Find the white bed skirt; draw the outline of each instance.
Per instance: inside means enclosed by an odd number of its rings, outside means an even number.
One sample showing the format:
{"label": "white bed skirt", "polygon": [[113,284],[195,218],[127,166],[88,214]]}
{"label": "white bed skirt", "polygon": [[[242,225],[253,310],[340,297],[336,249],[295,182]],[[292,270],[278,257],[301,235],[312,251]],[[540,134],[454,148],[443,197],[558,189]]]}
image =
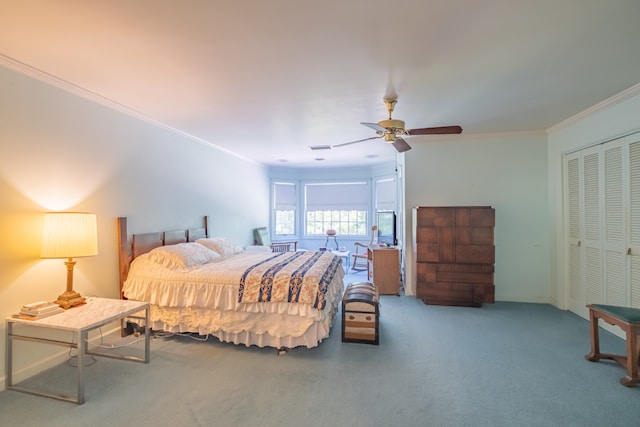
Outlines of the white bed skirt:
{"label": "white bed skirt", "polygon": [[316,347],[324,339],[328,337],[334,322],[338,310],[339,298],[332,304],[328,304],[317,318],[290,316],[286,314],[233,312],[209,309],[179,308],[170,308],[151,305],[150,326],[153,330],[177,333],[197,333],[201,335],[212,335],[224,342],[229,342],[238,345],[281,348],[292,348],[303,346],[310,348]]}

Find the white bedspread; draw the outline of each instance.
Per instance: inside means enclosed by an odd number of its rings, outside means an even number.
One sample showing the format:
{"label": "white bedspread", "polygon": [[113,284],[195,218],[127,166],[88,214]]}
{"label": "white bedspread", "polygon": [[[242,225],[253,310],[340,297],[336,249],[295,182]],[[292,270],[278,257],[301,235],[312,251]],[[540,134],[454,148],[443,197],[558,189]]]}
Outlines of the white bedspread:
{"label": "white bedspread", "polygon": [[326,294],[327,303],[324,310],[318,310],[307,304],[276,302],[238,303],[238,296],[240,278],[247,268],[275,254],[272,253],[249,253],[240,254],[183,271],[167,268],[151,260],[145,254],[136,258],[131,265],[128,277],[123,286],[123,293],[127,299],[146,301],[151,304],[152,328],[173,332],[198,332],[202,334],[213,334],[223,341],[274,347],[304,345],[311,348],[328,335],[343,291],[344,270],[339,266]]}

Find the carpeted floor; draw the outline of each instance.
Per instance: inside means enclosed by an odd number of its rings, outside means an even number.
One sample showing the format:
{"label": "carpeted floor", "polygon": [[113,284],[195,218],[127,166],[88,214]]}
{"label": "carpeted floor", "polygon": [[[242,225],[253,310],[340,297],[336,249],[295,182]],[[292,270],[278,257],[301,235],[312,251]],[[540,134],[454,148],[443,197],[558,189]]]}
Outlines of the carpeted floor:
{"label": "carpeted floor", "polygon": [[[315,349],[297,348],[280,357],[273,349],[239,347],[212,339],[203,342],[184,336],[153,339],[150,365],[100,358],[86,369],[86,404],[80,405],[9,391],[0,392],[0,425],[48,426],[355,426],[640,426],[640,388],[626,388],[617,383],[625,370],[610,362],[590,363],[583,358],[589,350],[588,321],[545,304],[499,303],[478,308],[428,306],[412,297],[383,296],[381,303],[380,346],[341,342],[341,320],[338,316],[330,337]],[[70,393],[75,392],[75,369],[65,363],[27,381]],[[611,352],[624,352],[624,342],[611,334],[602,332],[602,349]]]}

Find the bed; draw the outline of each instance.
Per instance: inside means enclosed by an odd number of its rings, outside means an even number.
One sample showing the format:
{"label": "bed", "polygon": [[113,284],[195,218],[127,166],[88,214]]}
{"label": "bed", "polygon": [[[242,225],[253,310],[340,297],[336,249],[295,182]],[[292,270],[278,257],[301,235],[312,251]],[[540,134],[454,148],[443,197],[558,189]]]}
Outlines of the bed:
{"label": "bed", "polygon": [[341,259],[329,252],[304,251],[276,253],[260,247],[248,247],[244,249],[225,237],[208,237],[207,217],[203,218],[205,227],[128,235],[127,217],[119,217],[118,221],[121,298],[150,302],[150,326],[152,330],[179,333],[195,333],[217,337],[220,341],[249,346],[272,347],[282,351],[301,346],[312,348],[329,336],[343,291],[344,270]]}

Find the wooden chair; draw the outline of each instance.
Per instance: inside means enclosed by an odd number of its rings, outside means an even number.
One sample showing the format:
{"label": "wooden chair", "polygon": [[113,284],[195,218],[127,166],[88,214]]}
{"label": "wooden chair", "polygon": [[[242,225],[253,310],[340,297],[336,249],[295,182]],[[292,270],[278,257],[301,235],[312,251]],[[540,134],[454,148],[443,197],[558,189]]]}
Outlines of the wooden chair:
{"label": "wooden chair", "polygon": [[267,227],[262,227],[254,229],[254,244],[262,246],[270,246],[273,252],[280,252],[297,251],[297,241],[276,242],[272,242]]}
{"label": "wooden chair", "polygon": [[368,244],[364,244],[359,242],[354,242],[355,248],[355,252],[352,254],[353,258],[351,269],[357,271],[361,271],[368,270],[368,248],[372,246],[375,237],[375,233],[378,229],[377,225],[373,225],[371,229],[371,236],[370,240]]}

